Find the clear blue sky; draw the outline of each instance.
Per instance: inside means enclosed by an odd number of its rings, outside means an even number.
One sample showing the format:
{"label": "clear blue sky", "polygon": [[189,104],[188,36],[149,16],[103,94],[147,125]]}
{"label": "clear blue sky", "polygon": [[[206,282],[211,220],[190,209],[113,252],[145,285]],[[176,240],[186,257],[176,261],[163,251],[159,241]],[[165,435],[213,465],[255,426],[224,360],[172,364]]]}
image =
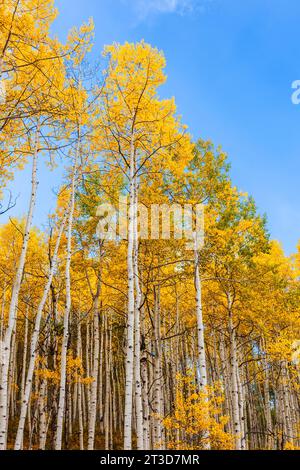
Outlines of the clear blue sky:
{"label": "clear blue sky", "polygon": [[[260,212],[267,214],[269,227],[272,237],[280,240],[288,254],[294,251],[300,235],[300,199],[299,186],[300,164],[300,105],[296,106],[291,103],[291,82],[300,78],[300,49],[299,36],[300,2],[296,0],[189,0],[55,0],[60,14],[52,29],[61,39],[65,38],[69,28],[93,16],[95,23],[95,45],[92,54],[93,58],[100,56],[104,44],[113,42],[136,41],[143,39],[164,51],[167,61],[168,82],[162,91],[164,96],[175,96],[179,112],[195,138],[202,137],[222,146],[227,153],[232,165],[232,180],[238,187],[254,196]],[[40,173],[39,201],[35,221],[39,224],[45,222],[48,211],[56,205],[50,188],[57,184],[59,172],[51,174],[42,167]],[[13,191],[20,194],[14,214],[21,215],[27,204],[29,179],[26,172],[16,176],[16,181],[12,186]]]}

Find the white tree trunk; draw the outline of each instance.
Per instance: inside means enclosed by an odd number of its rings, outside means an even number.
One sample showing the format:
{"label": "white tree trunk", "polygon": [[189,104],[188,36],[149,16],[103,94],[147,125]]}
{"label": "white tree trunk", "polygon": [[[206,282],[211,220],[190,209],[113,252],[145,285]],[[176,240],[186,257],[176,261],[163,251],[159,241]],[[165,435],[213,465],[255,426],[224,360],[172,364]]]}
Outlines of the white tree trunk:
{"label": "white tree trunk", "polygon": [[25,262],[33,216],[36,199],[36,195],[38,183],[37,178],[37,165],[39,149],[39,123],[37,126],[35,138],[35,146],[33,156],[31,187],[31,194],[26,222],[23,242],[16,274],[13,286],[8,318],[8,323],[4,338],[4,343],[2,346],[1,369],[0,405],[0,450],[5,450],[7,443],[8,408],[8,378],[11,350],[11,342],[16,322],[17,308]]}
{"label": "white tree trunk", "polygon": [[[197,328],[198,361],[199,365],[200,379],[200,390],[205,392],[207,388],[207,371],[205,350],[204,331],[203,317],[202,306],[202,298],[201,281],[199,267],[199,255],[197,247],[197,237],[195,237],[194,261],[195,263],[195,288],[196,306]],[[210,443],[209,434],[207,431],[204,435],[205,440],[204,445],[205,449],[210,450]]]}
{"label": "white tree trunk", "polygon": [[[83,438],[84,434],[83,427],[82,403],[82,385],[80,381],[77,383],[78,389],[77,399],[78,401],[78,410],[79,432],[79,440],[80,450],[84,450],[84,442]],[[82,359],[82,348],[81,333],[81,329],[80,320],[78,320],[77,329],[77,357],[81,357],[79,358]]]}
{"label": "white tree trunk", "polygon": [[57,264],[57,257],[61,238],[66,222],[68,214],[68,209],[66,209],[59,231],[56,241],[52,259],[47,282],[44,289],[43,295],[38,307],[35,319],[34,329],[32,334],[30,350],[30,356],[27,374],[24,394],[22,402],[20,416],[15,444],[15,450],[21,450],[23,445],[23,439],[25,423],[32,386],[32,382],[36,358],[37,352],[37,347],[42,315],[47,299]]}
{"label": "white tree trunk", "polygon": [[65,407],[66,385],[67,350],[68,349],[69,329],[69,318],[71,310],[71,281],[70,272],[72,252],[72,233],[75,199],[75,183],[77,172],[77,161],[79,156],[80,138],[78,138],[72,178],[70,200],[70,209],[68,221],[67,240],[67,255],[65,272],[66,292],[66,300],[64,316],[63,338],[61,352],[61,367],[60,376],[59,399],[57,417],[57,425],[55,441],[55,450],[61,450],[62,442],[62,437],[64,417]]}
{"label": "white tree trunk", "polygon": [[41,450],[45,450],[47,435],[47,382],[44,378],[43,380],[40,388],[39,405],[40,419],[39,424],[39,449]]}
{"label": "white tree trunk", "polygon": [[24,398],[25,389],[26,371],[27,356],[28,340],[28,324],[29,306],[27,306],[25,316],[25,323],[24,340],[23,359],[22,364],[22,368],[21,389],[21,403],[23,402]]}
{"label": "white tree trunk", "polygon": [[143,450],[144,443],[143,432],[143,414],[142,401],[141,378],[141,357],[140,353],[141,349],[140,340],[140,310],[142,299],[139,277],[138,262],[138,225],[137,210],[138,206],[137,185],[135,187],[135,205],[134,228],[134,274],[136,291],[135,306],[135,342],[134,365],[135,389],[135,400],[136,422],[137,450]]}
{"label": "white tree trunk", "polygon": [[110,428],[111,406],[110,400],[111,390],[111,382],[110,384],[111,376],[111,368],[112,356],[111,351],[112,337],[112,333],[110,328],[110,324],[108,318],[106,317],[106,340],[105,369],[105,409],[104,413],[105,425],[104,424],[105,430],[105,450],[109,450],[111,448],[110,435]]}
{"label": "white tree trunk", "polygon": [[100,335],[100,344],[99,365],[99,413],[100,429],[100,433],[103,433],[104,427],[103,397],[103,374],[102,376],[103,369],[103,365],[104,333],[104,321],[101,322]]}
{"label": "white tree trunk", "polygon": [[207,371],[205,351],[204,330],[203,318],[202,307],[202,301],[201,282],[199,268],[199,256],[196,246],[195,248],[194,256],[195,258],[195,287],[196,307],[197,327],[198,349],[198,357],[200,376],[200,389],[204,391],[207,386]]}
{"label": "white tree trunk", "polygon": [[133,256],[134,252],[134,225],[135,203],[134,161],[134,146],[133,135],[131,141],[130,164],[130,200],[129,207],[128,230],[127,268],[128,276],[128,302],[127,325],[127,338],[126,353],[125,376],[125,398],[124,421],[124,450],[131,450],[132,446],[132,421],[133,375],[134,369],[133,365],[134,359],[134,327],[135,305],[134,278]]}
{"label": "white tree trunk", "polygon": [[164,411],[162,407],[162,385],[161,381],[162,377],[161,358],[161,342],[160,319],[160,296],[159,287],[154,289],[154,297],[155,295],[154,304],[154,352],[155,355],[154,360],[154,377],[153,400],[154,422],[154,430],[153,434],[154,440],[154,449],[162,449],[163,439],[163,429],[162,425],[163,413]]}
{"label": "white tree trunk", "polygon": [[233,421],[233,429],[236,446],[236,450],[241,450],[242,446],[241,439],[241,435],[242,431],[241,427],[239,407],[239,398],[238,381],[237,376],[239,372],[238,369],[235,330],[233,325],[231,307],[231,301],[230,297],[228,301],[229,305],[229,325],[230,347],[230,368],[231,390],[232,405]]}
{"label": "white tree trunk", "polygon": [[[93,381],[91,385],[91,394],[90,413],[89,418],[88,441],[88,450],[94,450],[95,428],[96,421],[97,401],[98,382],[99,368],[99,301],[101,285],[101,277],[98,281],[97,291],[94,302],[94,317],[93,319],[94,335],[93,368],[92,375]],[[100,264],[101,262],[101,250],[100,252]]]}
{"label": "white tree trunk", "polygon": [[141,359],[141,368],[142,390],[143,414],[143,430],[144,446],[144,450],[150,450],[150,431],[149,427],[150,423],[150,416],[148,390],[149,387],[148,382],[148,376],[147,355],[145,350]]}

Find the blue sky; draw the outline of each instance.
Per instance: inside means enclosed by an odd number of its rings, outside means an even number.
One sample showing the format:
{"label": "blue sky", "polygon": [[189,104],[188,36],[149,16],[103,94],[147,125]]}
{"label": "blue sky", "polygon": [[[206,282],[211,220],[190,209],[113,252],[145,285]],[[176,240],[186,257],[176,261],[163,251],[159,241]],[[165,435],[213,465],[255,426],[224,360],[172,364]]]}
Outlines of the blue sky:
{"label": "blue sky", "polygon": [[[70,28],[93,16],[95,24],[95,43],[91,59],[99,58],[104,45],[113,42],[136,41],[143,39],[163,50],[166,56],[168,81],[161,92],[162,96],[175,96],[179,112],[195,138],[210,139],[226,151],[232,166],[231,175],[235,185],[254,196],[260,212],[268,215],[268,224],[272,237],[281,240],[287,254],[294,252],[300,235],[300,195],[299,191],[300,159],[300,107],[291,103],[291,83],[300,77],[299,21],[300,15],[300,2],[296,0],[192,0],[55,0],[60,14],[53,27],[53,31],[63,40]],[[58,184],[59,170],[50,175],[42,165],[39,171],[40,183],[35,222],[40,225],[46,222],[48,211],[55,207],[55,198],[51,189]],[[11,215],[21,215],[27,206],[29,177],[27,170],[17,176],[11,187],[15,194],[21,194]]]}

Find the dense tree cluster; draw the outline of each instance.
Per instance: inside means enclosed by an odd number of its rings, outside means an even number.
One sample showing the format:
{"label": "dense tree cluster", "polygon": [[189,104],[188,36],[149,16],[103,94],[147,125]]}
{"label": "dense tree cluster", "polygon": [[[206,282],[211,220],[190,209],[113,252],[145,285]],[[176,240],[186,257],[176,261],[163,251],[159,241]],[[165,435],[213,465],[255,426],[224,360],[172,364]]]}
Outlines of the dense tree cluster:
{"label": "dense tree cluster", "polygon": [[[264,218],[259,215],[252,198],[242,193],[231,183],[226,154],[210,142],[192,139],[177,113],[174,99],[160,99],[157,89],[166,82],[164,54],[144,42],[105,47],[103,55],[103,72],[87,66],[93,34],[93,21],[71,30],[66,45],[51,37],[50,27],[57,14],[52,0],[1,0],[0,5],[0,79],[5,101],[0,103],[0,191],[6,188],[15,172],[29,164],[32,169],[28,210],[23,220],[13,219],[0,225],[0,449],[245,449],[292,449],[300,447],[299,376],[300,288],[299,274],[300,254],[287,258],[278,242],[270,240]],[[139,203],[148,208],[156,204],[190,205],[203,204],[205,208],[205,238],[203,246],[186,246],[188,240],[176,237],[175,224],[171,224],[171,239],[139,237],[141,230]],[[49,227],[43,231],[33,226],[35,206],[40,193],[37,170],[43,159],[64,166],[64,178],[58,192],[55,212],[49,215]],[[104,203],[118,208],[120,195],[127,196],[127,240],[108,240],[97,235],[97,207]],[[5,211],[5,198],[0,207]]]}

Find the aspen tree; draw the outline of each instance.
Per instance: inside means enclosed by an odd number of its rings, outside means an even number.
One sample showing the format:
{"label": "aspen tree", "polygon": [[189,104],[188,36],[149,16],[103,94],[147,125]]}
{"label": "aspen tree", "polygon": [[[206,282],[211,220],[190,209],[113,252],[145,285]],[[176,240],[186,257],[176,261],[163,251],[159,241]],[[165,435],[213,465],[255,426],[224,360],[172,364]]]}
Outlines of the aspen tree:
{"label": "aspen tree", "polygon": [[77,168],[80,150],[80,133],[77,138],[77,142],[75,154],[73,171],[71,183],[70,202],[70,209],[68,214],[67,231],[67,254],[65,272],[66,294],[66,298],[63,328],[63,340],[61,352],[61,366],[60,377],[59,400],[57,416],[57,426],[55,444],[55,449],[60,451],[62,444],[62,439],[63,423],[65,403],[66,385],[67,347],[68,349],[69,329],[69,320],[71,309],[71,285],[70,270],[72,251],[72,236],[73,220],[75,204],[75,187],[77,175]]}
{"label": "aspen tree", "polygon": [[6,450],[8,410],[8,378],[11,349],[11,342],[14,332],[16,321],[16,313],[19,295],[26,256],[30,232],[32,224],[33,215],[36,199],[36,193],[38,184],[37,177],[37,165],[39,149],[39,142],[40,123],[36,123],[35,140],[33,154],[31,188],[31,194],[26,221],[23,243],[17,271],[14,282],[12,292],[9,311],[8,324],[5,333],[4,340],[4,344],[2,348],[1,367],[0,409],[0,449]]}
{"label": "aspen tree", "polygon": [[[134,446],[141,450],[296,449],[300,447],[299,382],[299,354],[300,256],[286,257],[278,242],[269,240],[264,218],[259,215],[252,198],[240,192],[231,182],[226,154],[201,138],[194,143],[178,117],[174,100],[160,99],[158,89],[165,81],[163,53],[143,42],[105,47],[104,79],[99,88],[84,72],[84,61],[92,39],[92,22],[71,30],[65,46],[50,37],[50,27],[56,13],[50,0],[8,0],[0,3],[0,76],[5,82],[7,104],[0,104],[0,191],[17,168],[29,162],[32,166],[32,189],[27,216],[0,225],[0,343],[4,345],[0,357],[0,447],[20,449],[130,449]],[[203,204],[205,208],[205,229],[204,246],[186,250],[186,242],[193,242],[186,231],[182,239],[176,238],[176,225],[171,223],[170,239],[165,239],[156,226],[148,238],[138,203],[149,209],[152,204]],[[52,167],[54,155],[63,155],[64,183],[58,195],[57,212],[50,219],[51,231],[34,229],[32,225],[37,185],[36,171],[42,156],[48,157]],[[120,226],[116,240],[99,239],[96,228],[99,221],[97,207],[107,203],[118,210],[119,194],[130,196],[122,208],[126,216],[127,233]],[[11,205],[3,202],[0,213]]]}
{"label": "aspen tree", "polygon": [[[163,71],[165,64],[163,55],[143,42],[136,45],[127,43],[122,46],[116,44],[106,48],[105,53],[109,60],[103,92],[102,106],[103,110],[99,125],[103,129],[104,143],[98,148],[107,153],[108,157],[117,164],[126,176],[129,188],[127,266],[128,290],[127,337],[124,436],[124,449],[131,449],[132,443],[132,406],[134,367],[134,317],[136,297],[134,273],[135,206],[137,185],[136,180],[141,169],[145,170],[154,158],[159,160],[163,158],[167,159],[171,165],[175,165],[169,150],[181,146],[180,156],[184,156],[184,150],[189,151],[189,141],[185,138],[183,129],[175,116],[175,106],[173,100],[158,100],[156,89],[166,80]],[[139,424],[139,432],[143,431]],[[177,162],[179,166],[183,163]]]}
{"label": "aspen tree", "polygon": [[30,349],[30,357],[25,386],[24,395],[21,408],[17,434],[15,444],[15,450],[20,450],[23,446],[23,439],[25,422],[31,393],[34,368],[36,360],[37,348],[37,344],[39,335],[41,319],[52,281],[57,265],[57,259],[60,242],[67,218],[69,210],[69,208],[67,208],[61,223],[57,237],[49,271],[48,279],[44,289],[43,295],[39,305],[35,319],[34,329],[32,335]]}

